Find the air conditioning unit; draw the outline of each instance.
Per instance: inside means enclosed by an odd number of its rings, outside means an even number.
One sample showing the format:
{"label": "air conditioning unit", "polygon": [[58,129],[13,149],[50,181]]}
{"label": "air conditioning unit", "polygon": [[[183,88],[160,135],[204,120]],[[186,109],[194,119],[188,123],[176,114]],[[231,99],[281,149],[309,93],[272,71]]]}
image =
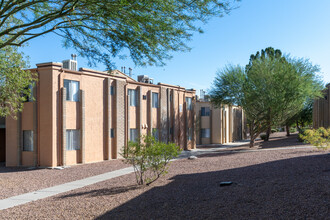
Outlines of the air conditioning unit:
{"label": "air conditioning unit", "polygon": [[78,71],[77,59],[77,55],[75,54],[71,54],[71,59],[66,60],[62,61],[63,65],[63,68],[71,70]]}
{"label": "air conditioning unit", "polygon": [[150,78],[146,75],[138,75],[138,82],[148,83],[149,84],[153,84],[153,78]]}
{"label": "air conditioning unit", "polygon": [[68,59],[70,60],[66,60],[62,61],[63,65],[63,68],[66,69],[77,71],[77,62],[78,61],[74,60]]}

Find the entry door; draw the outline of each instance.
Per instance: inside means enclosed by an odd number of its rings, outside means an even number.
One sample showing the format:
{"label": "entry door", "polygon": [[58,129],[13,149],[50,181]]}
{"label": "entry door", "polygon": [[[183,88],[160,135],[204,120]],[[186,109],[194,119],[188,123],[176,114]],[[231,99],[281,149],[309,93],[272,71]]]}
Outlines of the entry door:
{"label": "entry door", "polygon": [[0,129],[0,162],[5,162],[6,154],[6,146],[5,133],[5,129]]}

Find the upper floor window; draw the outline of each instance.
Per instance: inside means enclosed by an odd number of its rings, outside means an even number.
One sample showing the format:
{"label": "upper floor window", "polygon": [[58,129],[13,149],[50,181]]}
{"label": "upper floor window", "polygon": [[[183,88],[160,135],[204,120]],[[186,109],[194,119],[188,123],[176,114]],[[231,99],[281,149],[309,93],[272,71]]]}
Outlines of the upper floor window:
{"label": "upper floor window", "polygon": [[137,91],[132,89],[128,89],[129,101],[129,106],[137,106]]}
{"label": "upper floor window", "polygon": [[186,97],[186,100],[187,110],[192,110],[192,98],[190,97]]}
{"label": "upper floor window", "polygon": [[210,108],[208,107],[201,107],[201,116],[210,116]]}
{"label": "upper floor window", "polygon": [[66,100],[69,101],[73,101],[78,102],[79,100],[79,91],[80,87],[79,85],[79,81],[68,80],[64,80],[64,86],[66,89]]}
{"label": "upper floor window", "polygon": [[110,95],[114,95],[115,93],[114,86],[110,86]]}
{"label": "upper floor window", "polygon": [[152,107],[154,108],[158,108],[159,104],[159,100],[158,93],[152,93]]}

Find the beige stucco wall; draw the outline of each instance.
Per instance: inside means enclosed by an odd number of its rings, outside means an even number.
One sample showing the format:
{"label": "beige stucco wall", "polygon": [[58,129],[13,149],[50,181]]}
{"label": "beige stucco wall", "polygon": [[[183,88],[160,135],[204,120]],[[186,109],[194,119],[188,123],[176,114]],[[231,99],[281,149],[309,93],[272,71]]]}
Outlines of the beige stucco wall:
{"label": "beige stucco wall", "polygon": [[[184,88],[167,85],[157,85],[141,84],[130,79],[126,80],[123,76],[109,75],[104,73],[86,70],[78,71],[72,71],[61,68],[60,64],[52,63],[39,64],[37,70],[39,76],[38,85],[37,107],[38,111],[37,119],[38,129],[38,165],[44,167],[64,165],[70,165],[81,163],[83,159],[87,163],[119,158],[121,150],[127,142],[130,127],[140,129],[141,134],[145,134],[153,128],[158,128],[160,132],[159,138],[165,138],[165,142],[174,140],[182,149],[195,148],[195,141],[187,141],[187,128],[193,126],[194,112],[190,111],[185,112],[185,97],[194,97],[194,91],[188,92]],[[18,152],[19,147],[18,126],[23,130],[34,130],[33,111],[33,103],[26,103],[20,121],[7,118],[6,147],[6,158],[8,166],[17,166],[20,154],[22,165],[31,166],[34,161],[33,152]],[[84,115],[81,111],[81,102],[62,101],[62,91],[64,79],[80,81],[80,89],[84,92],[85,101]],[[81,129],[82,119],[84,117],[84,133],[82,139],[84,150],[66,150],[63,146],[63,132],[67,129]],[[139,105],[135,107],[127,106],[127,89],[134,89],[141,91]],[[150,108],[151,101],[150,96],[151,92],[159,93],[159,108]],[[115,86],[115,94],[108,97],[108,84]],[[115,137],[110,139],[110,128],[114,129]],[[173,92],[173,100],[170,104],[167,96]],[[169,128],[173,126],[174,134],[169,136]],[[143,100],[143,96],[148,97]],[[181,104],[181,112],[179,107]]]}

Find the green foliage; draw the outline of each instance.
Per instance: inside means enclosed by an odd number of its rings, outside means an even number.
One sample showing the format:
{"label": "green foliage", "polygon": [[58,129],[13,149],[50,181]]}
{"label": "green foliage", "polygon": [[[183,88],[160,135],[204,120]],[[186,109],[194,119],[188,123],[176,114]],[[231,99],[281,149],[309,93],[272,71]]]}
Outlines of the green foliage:
{"label": "green foliage", "polygon": [[306,130],[303,134],[299,134],[299,137],[307,143],[309,143],[316,147],[320,149],[330,149],[330,128],[326,129],[322,127],[321,127],[317,129],[310,129]]}
{"label": "green foliage", "polygon": [[27,62],[24,61],[24,57],[22,53],[18,52],[16,47],[8,46],[1,49],[0,52],[0,117],[5,117],[9,115],[16,116],[16,113],[22,111],[23,107],[23,103],[31,93],[31,89],[29,86],[36,80],[36,75],[30,72],[31,71],[22,70],[27,67]]}
{"label": "green foliage", "polygon": [[278,129],[272,128],[271,130],[271,134],[272,133],[278,132]]}
{"label": "green foliage", "polygon": [[234,0],[201,0],[197,1],[185,0],[136,0],[132,1],[126,0],[49,0],[27,1],[15,0],[2,0],[0,4],[0,37],[2,41],[0,48],[10,45],[15,46],[20,46],[32,39],[51,32],[63,37],[65,47],[74,47],[82,57],[87,57],[90,63],[103,62],[108,68],[112,68],[112,58],[117,57],[123,58],[128,52],[136,65],[163,65],[165,59],[170,58],[169,52],[176,51],[186,51],[190,49],[186,44],[195,32],[203,33],[198,24],[204,23],[214,16],[220,17],[229,12],[233,7]]}
{"label": "green foliage", "polygon": [[267,135],[265,134],[261,134],[260,137],[264,142],[267,138]]}
{"label": "green foliage", "polygon": [[144,184],[148,185],[157,180],[161,176],[166,174],[168,166],[170,160],[178,156],[181,149],[173,143],[166,144],[166,143],[156,141],[154,137],[146,135],[148,136],[141,136],[138,141],[134,142],[129,142],[127,147],[124,150],[121,155],[125,158],[125,162],[129,164],[133,165],[135,173],[137,184],[141,185]]}
{"label": "green foliage", "polygon": [[300,59],[296,59],[282,56],[281,50],[275,50],[271,47],[256,53],[256,55],[251,55],[249,64],[245,68],[238,66],[229,65],[218,72],[210,92],[212,101],[215,105],[220,106],[223,104],[234,104],[242,106],[246,115],[250,129],[250,133],[251,139],[250,146],[253,146],[254,139],[262,132],[276,125],[283,124],[286,120],[299,112],[303,107],[306,100],[321,96],[322,83],[315,74],[319,71],[318,66],[312,65],[308,60]]}
{"label": "green foliage", "polygon": [[296,129],[292,127],[291,127],[289,131],[291,132],[289,133],[293,133],[296,132]]}

